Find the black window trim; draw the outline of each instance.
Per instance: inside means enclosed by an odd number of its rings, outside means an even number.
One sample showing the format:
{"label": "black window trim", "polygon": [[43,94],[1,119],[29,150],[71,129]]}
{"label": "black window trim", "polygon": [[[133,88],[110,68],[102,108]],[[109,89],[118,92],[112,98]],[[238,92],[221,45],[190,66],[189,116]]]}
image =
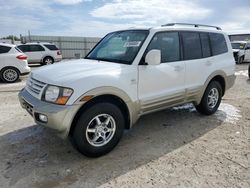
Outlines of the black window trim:
{"label": "black window trim", "polygon": [[[208,35],[208,32],[196,31],[182,30],[180,31],[180,35],[182,43],[182,47],[183,53],[182,60],[184,61],[197,60],[211,57],[212,56],[206,57],[203,56],[202,46],[201,42],[200,33],[207,33]],[[181,34],[182,32],[197,33],[198,33],[200,43],[202,56],[201,58],[187,59],[189,60],[184,59],[184,54],[185,56],[184,51],[184,47],[183,38]],[[210,53],[211,51],[210,43],[210,39],[209,37],[209,41]]]}
{"label": "black window trim", "polygon": [[[19,49],[20,46],[25,47],[23,46],[27,47],[28,51],[25,51],[25,53],[28,52],[42,52],[47,51],[45,49],[42,45],[38,44],[22,44],[17,46]],[[44,49],[40,51],[31,51],[30,45],[31,46],[40,46],[40,48]],[[21,51],[23,50],[21,49],[20,49]]]}
{"label": "black window trim", "polygon": [[205,58],[209,58],[213,56],[212,48],[210,39],[209,34],[209,32],[199,32],[199,34],[201,46],[202,48],[201,35],[200,37],[201,33],[202,33],[207,35],[209,44],[210,56],[206,57],[204,57],[203,50],[202,51],[202,57]]}
{"label": "black window trim", "polygon": [[[211,40],[210,37],[210,33],[213,34],[213,33],[217,34],[221,34],[224,38],[226,42],[226,40],[225,37],[223,33],[212,32],[200,31],[199,31],[181,30],[170,30],[166,31],[160,31],[155,33],[152,37],[145,50],[139,63],[139,65],[148,65],[146,64],[145,63],[145,58],[147,51],[148,47],[152,41],[156,34],[161,33],[174,32],[178,32],[179,38],[179,40],[180,60],[174,61],[164,62],[160,64],[167,63],[169,63],[181,61],[200,60],[199,59],[211,58],[211,57],[223,54],[228,53],[228,47],[226,43],[227,48],[227,52],[222,53],[220,54],[214,55],[212,48]],[[201,46],[202,58],[193,59],[185,60],[184,57],[184,51],[183,38],[181,34],[183,32],[189,32],[198,33],[199,35],[200,42]],[[201,39],[200,35],[201,33],[205,33],[208,37],[209,44],[210,56],[206,57],[204,57],[202,49]]]}
{"label": "black window trim", "polygon": [[161,62],[160,64],[170,63],[182,61],[183,57],[183,51],[181,43],[182,43],[180,35],[180,31],[179,30],[175,30],[169,31],[169,30],[167,31],[159,31],[154,34],[150,40],[150,41],[147,46],[144,52],[138,65],[149,65],[145,62],[145,58],[148,51],[147,50],[152,41],[157,34],[161,33],[165,33],[176,32],[178,33],[179,43],[179,60],[173,61]]}
{"label": "black window trim", "polygon": [[[42,45],[38,44],[27,44],[29,45],[29,50],[30,50],[29,52],[42,52],[46,51],[44,47]],[[30,47],[32,46],[39,46],[40,49],[44,49],[43,50],[35,51],[31,51],[30,49],[32,49]]]}

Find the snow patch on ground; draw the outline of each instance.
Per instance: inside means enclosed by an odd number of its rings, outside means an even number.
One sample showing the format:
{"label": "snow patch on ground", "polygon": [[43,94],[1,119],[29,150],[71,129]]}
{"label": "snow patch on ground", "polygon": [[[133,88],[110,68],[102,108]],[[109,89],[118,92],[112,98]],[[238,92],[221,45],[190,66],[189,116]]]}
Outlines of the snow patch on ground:
{"label": "snow patch on ground", "polygon": [[235,75],[238,76],[239,76],[239,75],[248,77],[248,70],[243,70],[235,72]]}
{"label": "snow patch on ground", "polygon": [[[232,105],[225,103],[221,103],[217,112],[214,114],[217,119],[223,122],[234,124],[242,117],[239,110],[235,107]],[[182,110],[186,110],[190,112],[192,112],[197,111],[192,103],[188,103],[180,106],[174,107],[172,109],[177,111]]]}
{"label": "snow patch on ground", "polygon": [[187,111],[192,112],[196,111],[196,110],[193,104],[192,103],[188,103],[180,106],[174,107],[172,109],[177,111],[182,110],[189,110]]}
{"label": "snow patch on ground", "polygon": [[225,103],[221,103],[219,108],[217,112],[216,111],[215,115],[217,118],[217,119],[222,121],[225,122],[233,124],[237,124],[235,123],[242,117],[240,113],[240,110],[235,107],[232,105]]}

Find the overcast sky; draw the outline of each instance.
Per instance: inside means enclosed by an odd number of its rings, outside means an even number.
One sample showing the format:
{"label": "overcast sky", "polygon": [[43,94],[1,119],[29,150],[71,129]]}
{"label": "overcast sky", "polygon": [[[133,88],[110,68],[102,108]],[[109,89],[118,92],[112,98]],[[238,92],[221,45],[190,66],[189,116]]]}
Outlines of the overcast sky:
{"label": "overcast sky", "polygon": [[229,33],[250,33],[250,0],[0,0],[0,37],[6,36],[11,34],[19,36],[20,34],[27,35],[29,29],[32,35],[90,36],[96,36],[100,37],[111,31],[137,26],[144,26],[148,27],[157,26],[171,22],[184,22],[217,25]]}

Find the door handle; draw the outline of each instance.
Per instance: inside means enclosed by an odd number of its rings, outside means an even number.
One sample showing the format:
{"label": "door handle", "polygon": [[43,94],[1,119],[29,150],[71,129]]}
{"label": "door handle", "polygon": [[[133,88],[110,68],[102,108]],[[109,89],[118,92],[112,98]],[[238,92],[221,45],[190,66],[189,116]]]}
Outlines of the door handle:
{"label": "door handle", "polygon": [[183,68],[184,67],[178,66],[174,66],[174,70],[178,72],[180,72]]}

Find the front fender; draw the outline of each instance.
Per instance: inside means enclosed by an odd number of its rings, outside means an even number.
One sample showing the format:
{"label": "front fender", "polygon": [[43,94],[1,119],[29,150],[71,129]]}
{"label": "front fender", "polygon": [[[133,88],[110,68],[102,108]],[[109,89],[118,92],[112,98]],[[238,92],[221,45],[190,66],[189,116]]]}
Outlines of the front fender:
{"label": "front fender", "polygon": [[106,86],[102,87],[98,87],[94,89],[88,91],[80,96],[74,103],[76,104],[80,104],[84,105],[86,103],[80,100],[86,96],[93,96],[94,98],[99,96],[106,95],[112,95],[117,97],[121,99],[127,106],[129,112],[130,120],[130,127],[138,120],[139,116],[139,109],[140,107],[138,101],[133,101],[126,92],[118,88],[109,86]]}

